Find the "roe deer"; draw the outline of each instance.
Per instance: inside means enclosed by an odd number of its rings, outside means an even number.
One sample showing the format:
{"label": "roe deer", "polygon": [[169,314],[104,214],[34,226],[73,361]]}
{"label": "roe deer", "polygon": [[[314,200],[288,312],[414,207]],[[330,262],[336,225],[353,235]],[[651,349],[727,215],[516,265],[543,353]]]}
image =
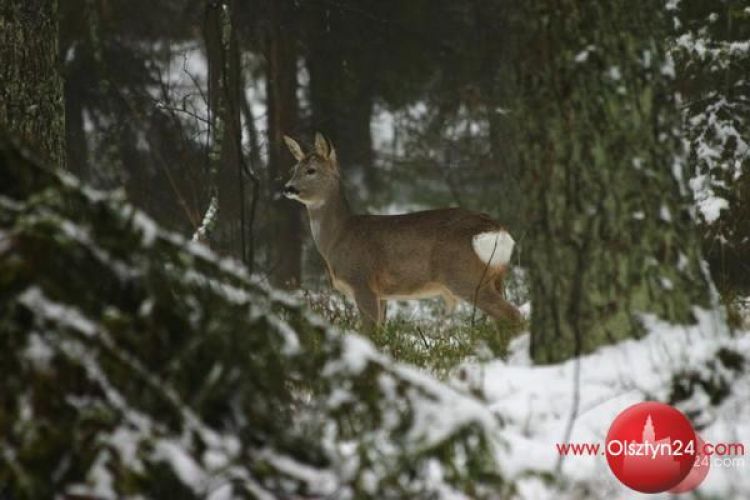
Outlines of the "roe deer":
{"label": "roe deer", "polygon": [[475,305],[493,318],[519,322],[521,317],[517,309],[503,298],[502,280],[514,247],[514,240],[506,230],[487,215],[459,208],[438,209],[399,215],[359,215],[351,213],[343,188],[335,150],[321,134],[316,134],[314,150],[306,155],[295,140],[285,135],[284,140],[297,162],[284,189],[285,196],[306,205],[315,246],[326,263],[332,284],[335,288],[355,301],[367,331],[384,322],[387,299],[412,299],[442,296],[448,310],[453,310],[458,298]]}

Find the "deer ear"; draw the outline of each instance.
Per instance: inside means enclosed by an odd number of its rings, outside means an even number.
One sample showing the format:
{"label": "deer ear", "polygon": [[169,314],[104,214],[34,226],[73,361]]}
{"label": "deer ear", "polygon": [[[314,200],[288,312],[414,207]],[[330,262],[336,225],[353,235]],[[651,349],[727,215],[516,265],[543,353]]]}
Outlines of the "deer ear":
{"label": "deer ear", "polygon": [[318,132],[315,136],[315,150],[318,155],[324,158],[329,158],[330,153],[328,143],[324,136]]}
{"label": "deer ear", "polygon": [[305,156],[299,144],[295,140],[288,136],[284,135],[283,137],[284,141],[289,149],[294,158],[298,161],[301,161]]}
{"label": "deer ear", "polygon": [[330,162],[334,167],[334,168],[338,168],[337,158],[336,151],[333,145],[331,143],[330,145],[330,151],[328,157],[328,158]]}

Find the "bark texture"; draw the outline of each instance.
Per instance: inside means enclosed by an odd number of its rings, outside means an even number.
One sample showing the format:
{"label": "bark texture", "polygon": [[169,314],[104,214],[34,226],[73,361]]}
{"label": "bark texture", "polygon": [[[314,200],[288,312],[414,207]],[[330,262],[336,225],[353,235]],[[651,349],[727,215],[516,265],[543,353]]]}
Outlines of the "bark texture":
{"label": "bark texture", "polygon": [[58,33],[57,0],[4,0],[0,9],[0,95],[0,126],[47,158],[54,165],[65,168],[65,124],[62,80],[58,72]]}
{"label": "bark texture", "polygon": [[523,185],[530,220],[524,248],[529,261],[533,309],[531,353],[536,362],[554,362],[594,350],[600,346],[644,334],[642,316],[651,313],[676,324],[693,322],[693,306],[711,307],[709,278],[705,272],[682,170],[682,148],[679,133],[679,118],[672,89],[673,65],[662,51],[666,32],[665,20],[622,0],[616,2],[537,0],[524,6],[527,36],[526,56],[519,59],[518,75],[520,142]]}
{"label": "bark texture", "polygon": [[211,131],[211,143],[209,151],[210,184],[209,189],[210,197],[218,200],[218,217],[215,230],[211,234],[212,246],[217,250],[245,260],[246,256],[243,220],[245,201],[242,168],[243,161],[241,147],[240,62],[234,15],[236,11],[234,2],[220,1],[208,1],[206,12],[204,35],[209,65],[209,99]]}

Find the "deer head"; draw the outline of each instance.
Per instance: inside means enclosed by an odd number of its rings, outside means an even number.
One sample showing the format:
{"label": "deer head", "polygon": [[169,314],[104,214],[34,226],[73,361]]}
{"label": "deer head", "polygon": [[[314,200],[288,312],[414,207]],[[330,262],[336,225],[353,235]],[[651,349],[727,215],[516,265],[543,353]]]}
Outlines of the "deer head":
{"label": "deer head", "polygon": [[327,198],[338,191],[340,184],[340,175],[335,151],[333,146],[318,132],[315,137],[315,145],[313,151],[305,154],[299,144],[292,137],[284,136],[284,140],[297,162],[292,168],[292,175],[290,179],[285,185],[284,194],[287,198],[296,200],[308,206],[312,207],[324,204]]}

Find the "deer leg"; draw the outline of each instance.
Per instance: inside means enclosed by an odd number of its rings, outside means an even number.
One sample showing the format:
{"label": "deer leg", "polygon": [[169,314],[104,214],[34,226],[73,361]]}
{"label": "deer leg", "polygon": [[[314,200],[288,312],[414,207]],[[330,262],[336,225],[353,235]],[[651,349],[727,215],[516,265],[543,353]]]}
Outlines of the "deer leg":
{"label": "deer leg", "polygon": [[375,294],[368,288],[359,288],[354,290],[354,298],[361,315],[363,324],[363,328],[365,332],[370,333],[374,331],[376,327],[380,325],[382,316],[381,309],[381,302]]}
{"label": "deer leg", "polygon": [[498,336],[491,346],[494,352],[506,355],[511,338],[519,333],[519,327],[522,323],[522,317],[519,311],[511,304],[505,300],[502,292],[495,287],[493,283],[489,283],[475,292],[475,300],[476,306],[494,319],[496,323]]}
{"label": "deer leg", "polygon": [[506,300],[503,293],[493,286],[487,286],[480,291],[477,298],[477,306],[496,320],[504,320],[509,321],[513,324],[520,324],[523,318],[517,308]]}
{"label": "deer leg", "polygon": [[380,313],[379,315],[378,324],[380,325],[384,325],[386,320],[387,312],[387,301],[385,300],[379,300]]}
{"label": "deer leg", "polygon": [[505,300],[502,293],[498,290],[492,282],[486,282],[478,288],[471,290],[467,287],[461,290],[457,295],[478,308],[496,320],[502,320],[517,324],[521,323],[522,317],[517,308]]}
{"label": "deer leg", "polygon": [[455,311],[458,302],[456,297],[450,292],[446,291],[442,296],[442,298],[444,309],[444,315],[452,315]]}

